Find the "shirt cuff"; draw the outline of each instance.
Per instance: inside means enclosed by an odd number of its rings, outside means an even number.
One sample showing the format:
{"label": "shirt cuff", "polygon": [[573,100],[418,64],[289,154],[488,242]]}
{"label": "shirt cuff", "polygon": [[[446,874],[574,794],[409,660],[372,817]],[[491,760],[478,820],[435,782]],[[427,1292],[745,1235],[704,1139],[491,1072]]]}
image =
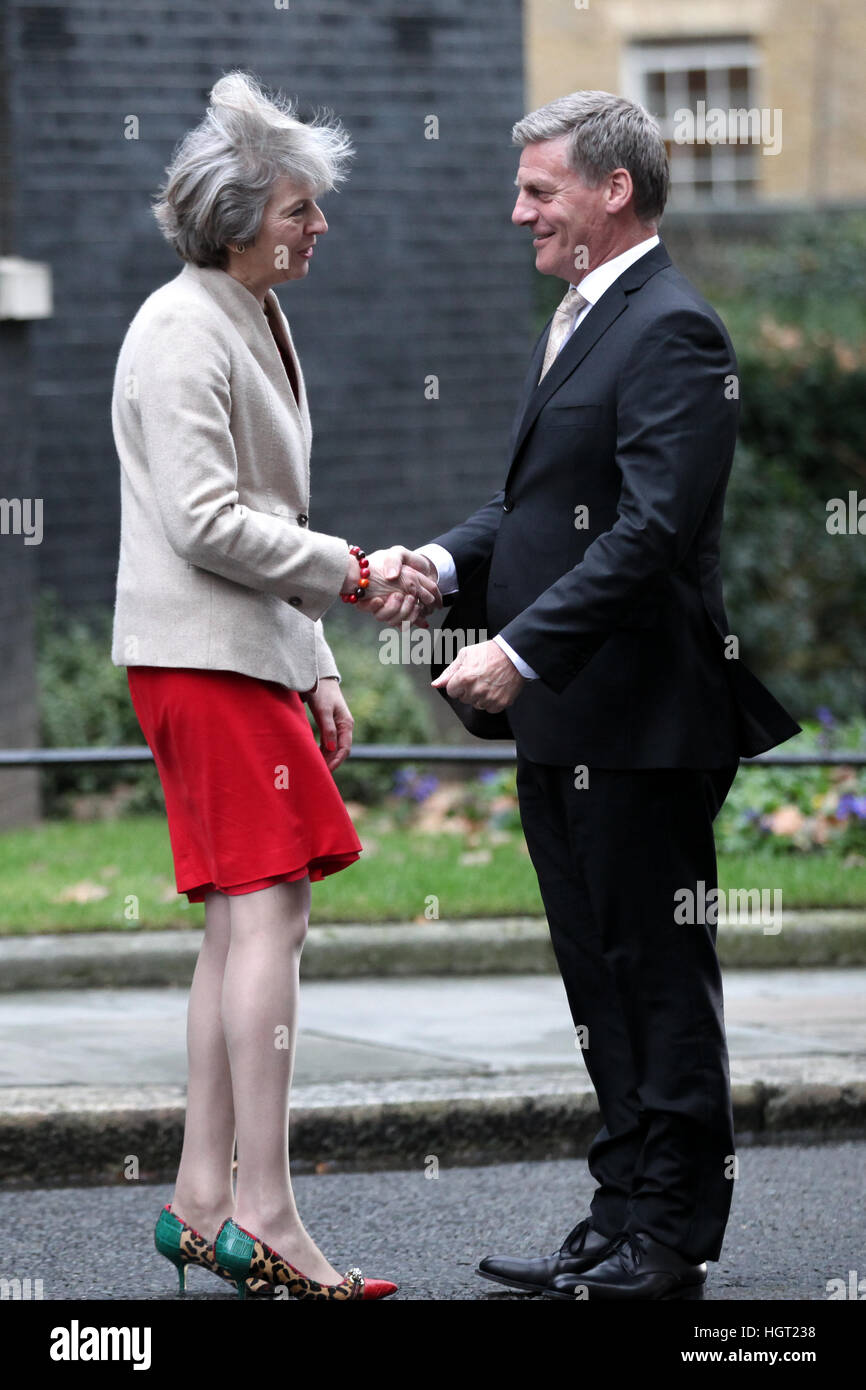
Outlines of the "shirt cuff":
{"label": "shirt cuff", "polygon": [[458,592],[458,582],[455,562],[450,553],[441,546],[435,543],[429,543],[416,548],[419,553],[425,555],[430,559],[437,571],[437,583],[439,590],[443,597]]}
{"label": "shirt cuff", "polygon": [[538,675],[528,664],[524,662],[501,636],[497,635],[492,639],[505,653],[509,658],[521,676],[528,680],[532,680],[539,679]]}

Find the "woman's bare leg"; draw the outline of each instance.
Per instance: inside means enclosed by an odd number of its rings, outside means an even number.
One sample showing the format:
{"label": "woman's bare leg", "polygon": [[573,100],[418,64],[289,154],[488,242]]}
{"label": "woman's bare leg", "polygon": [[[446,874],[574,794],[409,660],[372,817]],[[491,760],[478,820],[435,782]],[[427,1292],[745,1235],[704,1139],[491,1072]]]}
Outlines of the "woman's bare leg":
{"label": "woman's bare leg", "polygon": [[302,1226],[291,1186],[288,1149],[289,1095],[294,1061],[299,985],[299,960],[307,929],[311,894],[308,878],[229,898],[230,944],[225,968],[222,1004],[222,1022],[230,1060],[238,1151],[237,1188],[234,1219],[240,1226],[262,1239],[306,1275],[324,1284],[339,1282],[344,1276],[330,1265]]}
{"label": "woman's bare leg", "polygon": [[182,1152],[171,1210],[209,1240],[213,1240],[221,1223],[232,1214],[233,1198],[231,1175],[235,1127],[229,1059],[220,1016],[224,969],[230,942],[229,900],[225,895],[214,891],[205,897],[205,930],[190,991],[187,1020],[188,1078],[186,1114]]}

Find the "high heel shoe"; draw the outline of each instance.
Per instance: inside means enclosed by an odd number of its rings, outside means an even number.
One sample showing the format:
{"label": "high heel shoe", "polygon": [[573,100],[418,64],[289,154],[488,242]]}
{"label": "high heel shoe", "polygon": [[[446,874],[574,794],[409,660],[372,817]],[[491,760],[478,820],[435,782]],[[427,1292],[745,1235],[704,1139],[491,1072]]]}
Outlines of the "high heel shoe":
{"label": "high heel shoe", "polygon": [[[213,1243],[209,1242],[197,1231],[171,1212],[170,1205],[166,1205],[160,1213],[154,1232],[154,1241],[156,1249],[174,1264],[178,1273],[180,1293],[186,1292],[187,1269],[190,1264],[197,1264],[233,1284],[237,1284],[237,1276],[218,1262]],[[265,1279],[248,1279],[244,1291],[254,1295],[270,1290],[270,1286]]]}
{"label": "high heel shoe", "polygon": [[358,1268],[350,1269],[339,1283],[333,1285],[321,1284],[303,1274],[268,1245],[228,1218],[218,1233],[214,1248],[220,1264],[232,1272],[241,1298],[246,1298],[250,1279],[258,1277],[271,1285],[287,1288],[290,1297],[300,1299],[325,1299],[337,1301],[352,1299],[384,1299],[396,1291],[397,1285],[389,1281],[365,1278]]}

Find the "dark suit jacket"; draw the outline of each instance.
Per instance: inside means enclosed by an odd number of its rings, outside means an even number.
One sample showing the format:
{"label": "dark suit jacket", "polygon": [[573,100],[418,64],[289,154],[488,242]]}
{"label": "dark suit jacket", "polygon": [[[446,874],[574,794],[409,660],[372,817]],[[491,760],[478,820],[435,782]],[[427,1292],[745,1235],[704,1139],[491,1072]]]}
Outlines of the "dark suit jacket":
{"label": "dark suit jacket", "polygon": [[740,661],[724,655],[729,626],[722,595],[720,544],[724,499],[737,434],[738,392],[734,351],[720,318],[673,265],[661,243],[631,265],[594,305],[538,385],[548,329],[536,344],[513,429],[510,464],[504,488],[468,520],[435,539],[455,558],[460,592],[446,619],[451,628],[486,628],[489,638],[498,632],[538,674],[502,717],[454,706],[472,731],[483,737],[514,737],[521,753],[536,762],[616,768],[717,767],[769,748],[799,732],[799,727]]}

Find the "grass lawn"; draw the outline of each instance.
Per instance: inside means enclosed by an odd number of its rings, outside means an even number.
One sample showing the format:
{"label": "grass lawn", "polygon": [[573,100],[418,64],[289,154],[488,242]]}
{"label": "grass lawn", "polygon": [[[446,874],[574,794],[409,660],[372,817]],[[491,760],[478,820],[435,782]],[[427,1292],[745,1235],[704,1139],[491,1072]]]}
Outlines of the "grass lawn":
{"label": "grass lawn", "polygon": [[[91,822],[57,821],[0,835],[0,933],[9,935],[61,931],[190,927],[203,923],[204,905],[189,905],[177,895],[165,818],[158,816]],[[371,811],[354,817],[365,849],[360,862],[313,887],[314,922],[424,920],[426,901],[435,895],[440,919],[506,915],[541,915],[542,909],[534,873],[520,835],[479,833],[477,844],[469,845],[462,835],[396,829],[389,818]],[[839,859],[814,855],[757,855],[720,858],[720,887],[782,889],[784,907],[865,907],[862,869],[844,867]]]}

